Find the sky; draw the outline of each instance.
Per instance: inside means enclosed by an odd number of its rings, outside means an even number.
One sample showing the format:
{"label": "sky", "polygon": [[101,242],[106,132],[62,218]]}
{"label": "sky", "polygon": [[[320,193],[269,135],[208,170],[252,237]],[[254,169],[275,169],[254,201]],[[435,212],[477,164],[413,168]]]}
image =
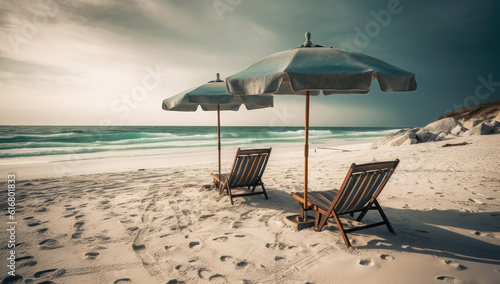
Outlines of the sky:
{"label": "sky", "polygon": [[[375,80],[367,95],[322,95],[311,98],[311,126],[403,127],[424,126],[447,112],[458,108],[500,99],[500,28],[497,17],[500,12],[500,3],[496,1],[458,1],[392,0],[365,1],[297,0],[163,0],[38,0],[28,1],[4,0],[0,5],[0,125],[216,125],[216,113],[199,110],[193,113],[162,111],[161,100],[214,79],[217,72],[226,78],[268,55],[303,45],[305,32],[311,32],[313,43],[360,52],[417,74],[418,91],[403,93],[383,93]],[[242,107],[239,112],[221,112],[222,125],[289,126],[304,126],[305,99],[301,96],[275,96],[275,108],[249,111]]]}

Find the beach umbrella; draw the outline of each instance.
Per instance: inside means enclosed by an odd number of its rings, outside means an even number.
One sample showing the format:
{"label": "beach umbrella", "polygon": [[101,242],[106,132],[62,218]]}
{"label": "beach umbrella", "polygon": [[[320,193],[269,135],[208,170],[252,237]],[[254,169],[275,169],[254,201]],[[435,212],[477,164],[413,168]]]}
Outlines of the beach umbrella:
{"label": "beach umbrella", "polygon": [[417,89],[415,74],[401,69],[377,59],[363,54],[314,44],[310,40],[311,35],[308,31],[306,35],[306,42],[302,45],[292,49],[270,55],[260,60],[226,79],[226,85],[229,95],[260,95],[264,94],[283,95],[304,95],[306,99],[305,106],[305,138],[304,161],[304,204],[301,211],[302,220],[306,220],[308,215],[304,213],[307,209],[308,172],[309,106],[310,96],[318,96],[321,92],[325,95],[340,94],[365,94],[369,92],[372,80],[378,80],[381,91],[388,92],[400,92],[413,91]]}
{"label": "beach umbrella", "polygon": [[228,95],[224,81],[220,79],[219,73],[217,73],[217,79],[200,86],[194,88],[180,93],[172,97],[163,100],[162,105],[163,110],[174,111],[195,112],[200,106],[203,111],[217,111],[218,147],[218,173],[221,174],[221,151],[220,128],[220,111],[238,111],[242,103],[249,110],[273,107],[273,96],[267,96]]}

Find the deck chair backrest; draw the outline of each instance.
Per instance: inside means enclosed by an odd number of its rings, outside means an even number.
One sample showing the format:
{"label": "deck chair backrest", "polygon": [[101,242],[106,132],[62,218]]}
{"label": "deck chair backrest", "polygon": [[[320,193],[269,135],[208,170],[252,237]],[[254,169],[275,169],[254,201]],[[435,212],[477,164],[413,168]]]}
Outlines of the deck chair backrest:
{"label": "deck chair backrest", "polygon": [[266,149],[262,149],[242,150],[238,148],[229,179],[229,186],[232,187],[247,186],[254,185],[260,182],[269,158],[271,150],[271,148]]}
{"label": "deck chair backrest", "polygon": [[339,214],[342,214],[359,211],[363,209],[377,198],[397,166],[399,162],[399,160],[392,162],[387,162],[364,164],[360,165],[352,164],[350,169],[333,203],[335,211]]}

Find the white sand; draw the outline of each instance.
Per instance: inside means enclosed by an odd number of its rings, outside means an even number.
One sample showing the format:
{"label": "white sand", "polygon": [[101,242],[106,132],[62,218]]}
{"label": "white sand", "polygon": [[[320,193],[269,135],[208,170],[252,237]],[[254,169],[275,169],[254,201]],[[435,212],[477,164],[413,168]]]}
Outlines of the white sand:
{"label": "white sand", "polygon": [[[310,154],[310,190],[325,190],[339,187],[351,163],[358,163],[398,159],[402,162],[378,199],[398,234],[394,236],[383,226],[355,232],[349,235],[354,248],[347,249],[333,221],[320,232],[308,229],[297,232],[285,226],[282,220],[285,216],[298,213],[299,207],[289,193],[303,190],[303,155],[301,145],[274,148],[263,180],[268,190],[269,200],[256,196],[235,199],[235,205],[231,206],[227,197],[200,187],[211,182],[209,173],[217,170],[215,151],[193,154],[108,159],[65,162],[66,171],[61,170],[60,164],[0,166],[1,180],[5,182],[7,173],[15,172],[17,176],[17,198],[16,257],[30,257],[16,261],[16,273],[35,283],[49,280],[56,283],[165,283],[174,279],[188,283],[392,283],[498,283],[500,278],[500,135],[471,137],[385,149],[370,150],[367,143],[346,146],[326,145],[331,148],[347,150],[318,149],[312,144]],[[236,151],[232,148],[223,150],[223,169],[229,170]],[[443,148],[444,143],[458,143],[466,140],[470,145]],[[366,216],[367,222],[380,219],[374,211]],[[5,229],[1,229],[0,239],[5,243],[9,240]],[[9,252],[3,245],[0,253],[4,262]],[[2,278],[7,276],[7,266],[1,265]],[[346,218],[348,224],[357,223]]]}

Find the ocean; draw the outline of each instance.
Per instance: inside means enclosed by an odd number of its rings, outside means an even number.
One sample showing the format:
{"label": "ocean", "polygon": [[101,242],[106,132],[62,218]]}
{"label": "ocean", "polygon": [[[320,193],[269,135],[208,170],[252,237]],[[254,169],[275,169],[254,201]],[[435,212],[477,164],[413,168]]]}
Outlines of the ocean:
{"label": "ocean", "polygon": [[[217,147],[217,128],[209,126],[108,126],[104,127],[94,126],[0,126],[0,164],[57,161],[72,159],[87,159],[109,157],[164,154],[207,149]],[[304,127],[221,127],[221,140],[222,146],[239,146],[248,148],[261,146],[274,147],[280,144],[304,143]],[[341,141],[353,141],[380,137],[394,131],[393,128],[351,127],[310,127],[309,137],[311,146]]]}

